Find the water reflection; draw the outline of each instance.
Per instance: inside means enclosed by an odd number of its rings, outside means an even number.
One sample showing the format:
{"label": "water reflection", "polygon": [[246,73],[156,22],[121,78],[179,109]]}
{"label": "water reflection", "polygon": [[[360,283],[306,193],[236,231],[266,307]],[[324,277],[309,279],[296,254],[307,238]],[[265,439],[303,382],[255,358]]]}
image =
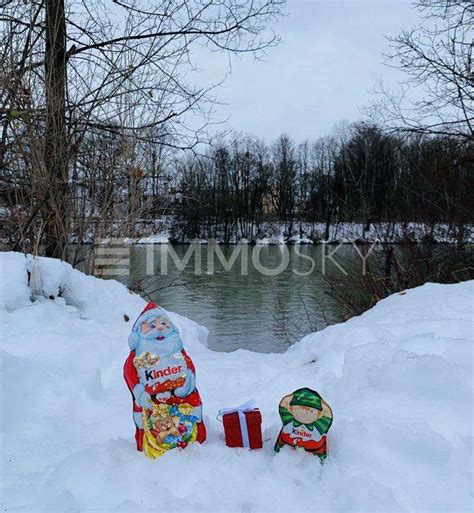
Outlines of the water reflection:
{"label": "water reflection", "polygon": [[[195,275],[196,254],[192,254],[183,271],[179,271],[170,259],[168,259],[168,275],[160,274],[161,254],[168,246],[153,246],[154,256],[154,276],[147,276],[146,257],[146,247],[142,245],[131,246],[130,257],[130,286],[142,284],[149,293],[151,298],[166,308],[187,316],[206,326],[210,331],[209,344],[211,348],[221,351],[231,351],[241,348],[261,352],[281,352],[306,334],[325,327],[328,323],[338,320],[339,315],[338,306],[326,295],[327,284],[320,272],[324,246],[269,246],[259,247],[259,261],[268,269],[275,269],[281,264],[284,251],[288,251],[289,262],[285,270],[276,276],[266,276],[256,270],[249,256],[248,274],[242,274],[240,258],[236,261],[231,270],[225,270],[221,262],[215,257],[215,267],[212,275],[208,270],[208,249],[204,245],[200,251],[202,275]],[[190,246],[173,246],[178,258],[183,259]],[[224,256],[228,261],[236,246],[219,246]],[[348,246],[337,250],[344,256],[353,255],[353,249]],[[311,273],[312,266],[310,258],[316,263],[315,267]],[[250,252],[255,248],[249,247]]]}

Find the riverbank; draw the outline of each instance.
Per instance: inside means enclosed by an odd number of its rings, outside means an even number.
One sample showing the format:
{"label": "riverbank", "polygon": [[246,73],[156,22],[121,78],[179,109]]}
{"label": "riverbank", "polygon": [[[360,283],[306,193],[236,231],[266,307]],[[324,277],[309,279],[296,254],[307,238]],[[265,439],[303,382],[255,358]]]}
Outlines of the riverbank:
{"label": "riverbank", "polygon": [[[469,511],[472,491],[472,301],[474,281],[453,285],[428,284],[385,299],[365,314],[308,336],[282,354],[260,354],[241,350],[222,354],[206,348],[208,329],[182,316],[170,313],[197,368],[197,383],[203,400],[208,442],[172,452],[155,462],[134,451],[130,396],[122,378],[122,365],[128,353],[127,338],[132,323],[146,303],[114,280],[104,281],[84,274],[57,260],[40,258],[35,261],[17,253],[0,253],[2,345],[2,434],[3,509],[29,512],[41,510],[136,511],[156,508],[174,511],[437,511]],[[272,446],[279,429],[278,402],[282,396],[303,385],[317,389],[333,408],[335,419],[329,435],[329,458],[323,466],[312,456],[286,450],[275,456]],[[264,450],[251,452],[224,446],[222,426],[215,418],[219,408],[238,405],[254,397],[263,414]]]}
{"label": "riverbank", "polygon": [[274,222],[263,223],[258,229],[253,230],[251,235],[244,235],[241,230],[235,229],[231,235],[225,236],[222,229],[211,237],[204,236],[193,238],[187,236],[171,216],[170,216],[150,225],[143,225],[143,229],[152,233],[129,240],[133,243],[144,244],[184,244],[197,243],[206,244],[211,240],[220,244],[231,244],[246,243],[264,245],[301,244],[372,243],[376,242],[387,243],[429,243],[427,242],[454,244],[461,240],[467,243],[474,243],[474,234],[472,226],[462,226],[462,234],[458,227],[440,223],[433,225],[413,222],[409,223],[370,223],[368,226],[358,222],[350,223],[344,222],[327,225],[323,223],[295,223],[291,225]]}
{"label": "riverbank", "polygon": [[[378,242],[385,244],[436,243],[445,244],[474,243],[474,225],[466,224],[461,226],[442,223],[427,224],[420,222],[385,222],[365,224],[358,222],[340,222],[328,224],[321,222],[297,222],[293,223],[263,222],[258,226],[248,227],[244,230],[234,225],[227,234],[223,227],[207,234],[205,227],[200,227],[200,236],[189,236],[173,214],[152,219],[137,219],[132,231],[127,221],[117,221],[111,224],[108,231],[109,235],[98,237],[95,233],[94,224],[100,224],[99,220],[92,222],[86,233],[80,236],[73,234],[70,239],[71,244],[95,244],[113,241],[128,244],[207,244],[211,241],[220,244],[294,245],[315,244],[371,244]],[[9,250],[12,245],[0,230],[0,244],[2,249]],[[134,232],[136,236],[130,236],[130,231]]]}

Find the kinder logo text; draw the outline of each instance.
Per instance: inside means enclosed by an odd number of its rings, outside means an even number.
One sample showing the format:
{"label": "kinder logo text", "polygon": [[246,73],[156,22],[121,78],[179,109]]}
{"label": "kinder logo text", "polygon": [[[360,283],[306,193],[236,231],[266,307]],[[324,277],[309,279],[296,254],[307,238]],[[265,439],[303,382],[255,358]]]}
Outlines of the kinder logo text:
{"label": "kinder logo text", "polygon": [[306,438],[311,436],[310,433],[307,432],[299,429],[293,429],[292,431],[294,435],[298,436],[299,437]]}
{"label": "kinder logo text", "polygon": [[157,379],[177,374],[181,372],[182,366],[177,366],[173,367],[169,366],[167,368],[160,370],[146,370],[145,373],[145,379],[148,381]]}

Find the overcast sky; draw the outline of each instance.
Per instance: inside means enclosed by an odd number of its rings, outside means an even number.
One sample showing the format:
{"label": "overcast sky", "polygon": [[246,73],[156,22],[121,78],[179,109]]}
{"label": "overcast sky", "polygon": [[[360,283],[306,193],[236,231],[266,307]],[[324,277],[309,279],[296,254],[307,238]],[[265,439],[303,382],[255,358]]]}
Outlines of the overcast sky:
{"label": "overcast sky", "polygon": [[[228,77],[226,85],[217,91],[219,99],[228,104],[217,108],[216,119],[231,117],[226,127],[254,134],[269,140],[285,132],[296,140],[313,139],[329,133],[336,122],[343,120],[356,120],[362,117],[360,110],[369,100],[371,90],[380,78],[388,85],[395,85],[399,77],[398,72],[383,65],[383,53],[388,47],[383,35],[394,35],[404,28],[408,28],[417,23],[418,17],[409,0],[288,0],[287,9],[288,15],[276,28],[282,38],[280,45],[269,50],[264,62],[255,61],[249,56],[232,61],[232,74]],[[203,76],[213,78],[222,75],[228,62],[224,56],[212,56],[199,63],[206,68]]]}

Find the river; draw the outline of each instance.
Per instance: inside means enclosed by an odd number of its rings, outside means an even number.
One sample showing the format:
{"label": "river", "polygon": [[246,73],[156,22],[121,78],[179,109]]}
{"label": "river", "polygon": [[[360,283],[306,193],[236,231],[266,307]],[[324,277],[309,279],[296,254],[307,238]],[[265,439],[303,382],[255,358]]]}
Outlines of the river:
{"label": "river", "polygon": [[[294,246],[245,246],[240,250],[247,255],[248,269],[245,275],[245,258],[242,266],[242,253],[238,254],[231,268],[226,270],[213,249],[205,245],[192,247],[185,245],[170,246],[166,245],[132,245],[130,249],[130,277],[124,280],[132,288],[147,292],[150,298],[165,308],[191,318],[209,329],[209,348],[220,351],[233,351],[239,349],[246,349],[259,352],[282,352],[305,335],[341,319],[340,307],[327,295],[328,283],[321,273],[323,267],[328,271],[330,267],[337,273],[341,272],[327,256],[335,247],[322,245]],[[349,245],[340,247],[333,257],[335,261],[356,260],[355,250]],[[238,247],[234,245],[219,245],[218,250],[228,262]],[[190,255],[187,264],[178,269],[174,261],[183,262],[188,251]]]}

